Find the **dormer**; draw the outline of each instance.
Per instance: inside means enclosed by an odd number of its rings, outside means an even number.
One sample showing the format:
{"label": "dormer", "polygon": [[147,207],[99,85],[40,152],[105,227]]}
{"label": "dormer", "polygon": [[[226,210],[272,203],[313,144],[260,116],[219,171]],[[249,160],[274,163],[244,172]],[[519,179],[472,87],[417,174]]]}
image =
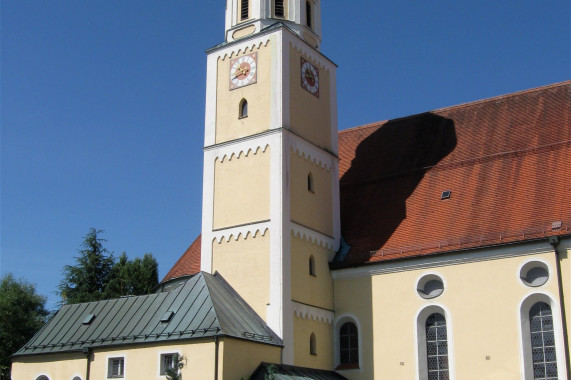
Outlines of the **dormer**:
{"label": "dormer", "polygon": [[314,48],[319,49],[321,41],[321,21],[320,0],[227,0],[225,26],[226,42],[232,42],[257,33],[274,24],[280,22],[286,25]]}

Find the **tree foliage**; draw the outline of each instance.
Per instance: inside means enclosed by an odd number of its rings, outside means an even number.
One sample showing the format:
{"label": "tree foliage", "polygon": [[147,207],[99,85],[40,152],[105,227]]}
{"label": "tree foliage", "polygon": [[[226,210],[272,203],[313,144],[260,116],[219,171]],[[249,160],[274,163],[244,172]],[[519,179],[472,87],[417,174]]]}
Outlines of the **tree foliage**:
{"label": "tree foliage", "polygon": [[105,241],[101,236],[103,231],[92,228],[84,238],[81,249],[74,265],[65,265],[63,273],[63,278],[59,286],[62,305],[69,304],[95,301],[129,295],[136,295],[149,294],[158,284],[158,265],[156,259],[149,253],[145,254],[143,258],[137,258],[130,261],[125,252],[116,260],[113,256],[103,245]]}
{"label": "tree foliage", "polygon": [[9,368],[10,370],[10,356],[23,346],[44,324],[49,313],[45,308],[46,297],[37,294],[35,286],[23,280],[15,280],[12,274],[6,274],[1,277],[0,282],[0,380],[10,379]]}
{"label": "tree foliage", "polygon": [[184,367],[186,363],[186,358],[183,356],[179,356],[178,354],[174,354],[173,361],[173,365],[171,368],[167,368],[165,371],[166,379],[169,380],[182,380],[182,376],[181,371]]}

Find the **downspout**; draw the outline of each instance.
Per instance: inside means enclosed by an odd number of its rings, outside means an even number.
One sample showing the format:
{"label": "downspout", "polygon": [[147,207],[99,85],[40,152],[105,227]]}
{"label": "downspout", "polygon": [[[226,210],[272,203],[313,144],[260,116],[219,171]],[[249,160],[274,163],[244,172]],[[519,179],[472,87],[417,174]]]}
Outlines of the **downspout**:
{"label": "downspout", "polygon": [[568,378],[571,378],[571,372],[569,356],[569,347],[568,334],[566,314],[564,298],[561,265],[559,254],[557,247],[559,244],[559,240],[558,236],[552,236],[548,238],[549,243],[553,246],[555,255],[555,259],[559,294],[562,325],[564,345],[565,360],[567,368],[567,374]]}
{"label": "downspout", "polygon": [[219,353],[219,336],[217,335],[215,335],[215,361],[214,366],[215,364],[214,373],[214,380],[218,380],[218,373]]}
{"label": "downspout", "polygon": [[90,378],[90,366],[92,350],[89,348],[83,348],[82,351],[82,353],[86,355],[86,371],[85,380],[89,380]]}

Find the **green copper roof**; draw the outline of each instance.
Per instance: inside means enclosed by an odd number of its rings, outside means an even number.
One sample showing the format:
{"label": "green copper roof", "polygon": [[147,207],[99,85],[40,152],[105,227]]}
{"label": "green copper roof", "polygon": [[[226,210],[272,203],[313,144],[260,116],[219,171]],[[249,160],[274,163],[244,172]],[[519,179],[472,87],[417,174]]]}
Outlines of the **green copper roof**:
{"label": "green copper roof", "polygon": [[212,275],[201,272],[171,291],[141,296],[134,296],[102,301],[63,306],[38,333],[22,348],[14,356],[76,351],[88,348],[182,340],[219,336],[227,336],[275,345],[282,345],[282,341],[230,286],[219,274]]}

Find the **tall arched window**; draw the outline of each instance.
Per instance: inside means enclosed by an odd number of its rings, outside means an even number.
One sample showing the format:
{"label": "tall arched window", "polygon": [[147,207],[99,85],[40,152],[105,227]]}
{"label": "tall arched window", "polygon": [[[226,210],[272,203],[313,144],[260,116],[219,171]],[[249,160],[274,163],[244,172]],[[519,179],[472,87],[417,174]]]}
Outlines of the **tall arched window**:
{"label": "tall arched window", "polygon": [[248,103],[246,99],[242,99],[240,102],[239,107],[239,118],[244,118],[248,116]]}
{"label": "tall arched window", "polygon": [[284,7],[284,0],[275,0],[275,10],[274,12],[276,17],[278,17],[283,18],[285,14]]}
{"label": "tall arched window", "polygon": [[316,338],[314,333],[312,333],[310,337],[310,354],[313,355],[317,355],[316,342]]}
{"label": "tall arched window", "polygon": [[426,336],[427,366],[428,374],[428,379],[441,380],[445,380],[449,379],[448,350],[447,336],[446,319],[441,313],[434,313],[427,317],[425,326]]}
{"label": "tall arched window", "polygon": [[313,276],[316,276],[315,261],[314,257],[312,254],[309,259],[309,274]]}
{"label": "tall arched window", "polygon": [[533,368],[533,379],[539,379],[554,380],[558,379],[557,361],[556,352],[553,319],[551,307],[546,302],[537,302],[531,308],[529,312],[529,316],[531,340],[531,344]]}
{"label": "tall arched window", "polygon": [[249,18],[249,0],[241,0],[241,7],[240,16],[240,20],[245,20]]}
{"label": "tall arched window", "polygon": [[358,333],[357,328],[355,324],[351,322],[345,322],[341,327],[339,333],[339,343],[340,345],[339,350],[340,366],[358,366],[359,362],[359,356]]}
{"label": "tall arched window", "polygon": [[40,375],[40,376],[35,379],[38,380],[49,380],[49,378],[48,377],[44,375]]}
{"label": "tall arched window", "polygon": [[310,28],[312,28],[312,6],[310,2],[311,1],[306,1],[306,25]]}

